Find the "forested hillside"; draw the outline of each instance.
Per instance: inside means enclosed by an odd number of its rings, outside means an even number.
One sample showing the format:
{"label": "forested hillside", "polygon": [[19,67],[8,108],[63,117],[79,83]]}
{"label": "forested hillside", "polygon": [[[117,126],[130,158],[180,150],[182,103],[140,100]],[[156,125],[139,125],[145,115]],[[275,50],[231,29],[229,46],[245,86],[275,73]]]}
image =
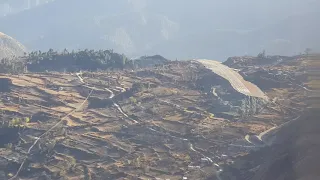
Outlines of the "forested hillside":
{"label": "forested hillside", "polygon": [[126,67],[133,67],[133,61],[128,59],[125,55],[116,53],[111,50],[82,50],[69,52],[65,49],[64,51],[60,52],[49,49],[47,52],[35,51],[32,52],[23,57],[6,58],[1,60],[1,72],[23,72],[27,70],[36,72],[53,71],[68,71],[91,70],[95,70],[118,69],[122,69]]}

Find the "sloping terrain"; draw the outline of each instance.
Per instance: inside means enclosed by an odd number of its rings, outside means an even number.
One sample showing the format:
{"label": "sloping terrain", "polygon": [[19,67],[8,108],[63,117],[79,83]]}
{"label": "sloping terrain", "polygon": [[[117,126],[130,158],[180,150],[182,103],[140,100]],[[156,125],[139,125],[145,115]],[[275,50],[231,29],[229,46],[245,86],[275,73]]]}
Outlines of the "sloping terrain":
{"label": "sloping terrain", "polygon": [[[254,75],[256,78],[259,73],[263,78],[260,77],[261,84],[265,83],[264,87],[270,86],[268,91],[274,91],[277,87],[277,92],[283,93],[274,98],[274,102],[282,101],[281,104],[287,106],[287,110],[291,109],[291,117],[288,122],[276,126],[272,130],[268,132],[263,141],[267,142],[270,146],[261,149],[246,156],[236,158],[234,164],[226,168],[222,176],[226,180],[236,179],[270,180],[268,179],[282,180],[297,179],[301,180],[314,179],[319,179],[320,175],[317,167],[319,166],[319,123],[318,119],[319,115],[319,110],[314,102],[309,100],[308,95],[313,94],[312,98],[317,98],[319,91],[315,86],[318,83],[316,74],[310,74],[310,69],[319,69],[318,63],[319,57],[311,57],[299,57],[291,58],[281,57],[282,61],[275,64],[270,62],[269,66],[264,66],[258,73]],[[270,80],[276,81],[281,79],[281,83],[270,83]],[[273,57],[275,61],[280,58]],[[252,64],[249,60],[247,63]],[[262,73],[266,71],[269,73]]]}
{"label": "sloping terrain", "polygon": [[[2,124],[0,132],[0,175],[5,179],[19,177],[27,179],[62,179],[130,179],[205,179],[210,180],[250,178],[255,178],[256,172],[266,177],[264,169],[257,167],[270,156],[262,156],[260,151],[268,153],[271,145],[287,141],[287,135],[277,135],[279,131],[299,122],[297,116],[306,107],[303,102],[305,89],[302,82],[306,79],[303,73],[305,57],[292,57],[278,64],[266,63],[257,72],[256,68],[238,68],[239,73],[248,81],[259,72],[270,71],[270,78],[276,80],[281,77],[287,87],[278,87],[271,84],[269,89],[262,88],[270,101],[261,103],[259,99],[241,94],[232,85],[232,79],[226,79],[198,62],[190,61],[161,61],[161,65],[136,69],[111,70],[73,73],[67,72],[32,72],[15,75],[9,74],[0,74],[1,103],[0,108]],[[247,159],[253,156],[252,161]],[[275,72],[282,70],[281,74]]]}
{"label": "sloping terrain", "polygon": [[10,58],[14,56],[21,56],[26,52],[26,48],[20,43],[16,40],[9,36],[0,32],[0,59],[6,58]]}
{"label": "sloping terrain", "polygon": [[261,98],[264,99],[268,99],[265,95],[258,87],[253,84],[249,82],[244,80],[240,74],[226,66],[219,62],[211,60],[196,60],[201,63],[206,67],[211,70],[218,75],[228,80],[234,89],[243,94],[248,96]]}
{"label": "sloping terrain", "polygon": [[[222,170],[221,166],[229,162],[231,158],[260,147],[249,143],[244,138],[246,134],[258,134],[271,128],[273,123],[272,118],[281,118],[283,114],[263,109],[264,105],[255,107],[264,113],[252,112],[254,102],[234,90],[230,83],[198,63],[173,61],[159,66],[130,71],[126,70],[105,72],[59,73],[27,73],[19,75],[2,74],[0,79],[2,84],[1,103],[0,107],[3,124],[1,131],[1,149],[0,158],[4,176],[9,177],[23,177],[31,179],[38,177],[57,179],[61,177],[80,179],[180,179],[184,177],[191,179],[217,179]],[[214,91],[204,85],[215,87]]]}

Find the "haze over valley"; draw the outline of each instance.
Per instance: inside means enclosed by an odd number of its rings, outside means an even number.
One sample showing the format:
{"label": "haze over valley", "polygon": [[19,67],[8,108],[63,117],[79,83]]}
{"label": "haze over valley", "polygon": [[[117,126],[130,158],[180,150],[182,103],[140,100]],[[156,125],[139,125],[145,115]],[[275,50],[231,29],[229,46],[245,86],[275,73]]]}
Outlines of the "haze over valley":
{"label": "haze over valley", "polygon": [[[176,59],[209,58],[224,61],[228,57],[238,55],[256,55],[264,49],[269,54],[293,55],[301,53],[308,47],[315,51],[319,50],[319,37],[316,33],[320,31],[319,14],[320,1],[310,0],[285,0],[279,1],[271,0],[256,1],[252,0],[238,1],[204,0],[200,2],[196,1],[184,1],[180,0],[172,1],[121,0],[117,1],[97,0],[93,1],[75,0],[64,1],[56,0],[29,8],[25,5],[24,10],[0,17],[0,31],[17,39],[30,50],[46,50],[50,48],[63,50],[64,48],[73,49],[111,49],[124,53],[130,57],[135,57],[145,55],[159,54],[170,59]],[[17,6],[14,1],[8,2],[13,7]]]}

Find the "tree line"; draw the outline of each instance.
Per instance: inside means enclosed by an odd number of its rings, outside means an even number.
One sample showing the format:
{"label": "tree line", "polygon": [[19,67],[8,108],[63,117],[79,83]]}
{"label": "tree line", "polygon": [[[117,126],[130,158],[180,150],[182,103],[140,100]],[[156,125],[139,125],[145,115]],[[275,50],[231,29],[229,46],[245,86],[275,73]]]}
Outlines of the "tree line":
{"label": "tree line", "polygon": [[38,51],[34,51],[29,53],[22,57],[14,57],[10,59],[2,59],[0,62],[0,72],[5,73],[10,73],[8,72],[17,73],[27,70],[33,72],[56,71],[60,72],[65,71],[74,71],[85,70],[96,71],[96,70],[119,69],[130,68],[135,67],[133,61],[128,58],[123,54],[119,54],[112,51],[114,50],[89,50],[87,49],[69,52],[66,48],[61,52],[50,49],[46,52]]}

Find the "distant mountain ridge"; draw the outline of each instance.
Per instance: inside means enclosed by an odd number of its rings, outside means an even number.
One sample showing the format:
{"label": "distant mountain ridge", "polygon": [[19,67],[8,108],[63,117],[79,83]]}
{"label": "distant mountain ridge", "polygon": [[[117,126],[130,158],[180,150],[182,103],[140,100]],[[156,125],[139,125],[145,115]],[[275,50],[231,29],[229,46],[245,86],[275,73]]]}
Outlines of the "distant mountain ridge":
{"label": "distant mountain ridge", "polygon": [[[316,5],[320,5],[319,1],[306,1],[296,0],[290,1],[284,0],[278,3],[277,7],[268,7],[276,1],[264,1],[258,2],[251,0],[246,0],[240,3],[237,1],[223,2],[216,0],[206,0],[202,3],[190,2],[179,0],[173,2],[166,0],[160,2],[141,0],[136,1],[121,0],[117,1],[103,0],[88,1],[80,0],[56,1],[0,19],[0,30],[18,39],[31,50],[46,50],[50,48],[61,50],[65,48],[72,49],[112,49],[126,54],[131,57],[155,54],[160,54],[170,59],[182,59],[201,58],[216,59],[224,62],[228,56],[246,55],[256,55],[264,49],[269,54],[279,54],[290,55],[302,52],[306,48],[310,48],[316,51],[320,49],[319,41],[316,36],[320,28],[316,19],[320,17],[319,10],[315,10]],[[179,10],[182,4],[186,8]],[[250,9],[245,9],[248,5],[252,5]]]}
{"label": "distant mountain ridge", "polygon": [[[134,56],[145,49],[152,48],[153,44],[168,40],[179,30],[179,26],[174,22],[162,15],[141,11],[137,11],[137,7],[123,0],[118,1],[111,6],[105,1],[98,0],[93,2],[80,2],[72,0],[66,2],[57,0],[49,4],[5,18],[0,19],[0,24],[6,26],[0,27],[4,31],[13,35],[24,43],[28,47],[33,50],[45,50],[50,48],[59,49],[67,48],[70,49],[83,49],[87,48],[102,49],[114,49],[117,51]],[[24,27],[23,31],[16,27],[20,25]],[[70,13],[70,7],[73,7],[73,13]],[[42,22],[41,27],[37,22]]]}
{"label": "distant mountain ridge", "polygon": [[[229,56],[252,55],[254,56],[265,49],[268,55],[275,55],[280,54],[289,56],[301,53],[307,48],[311,48],[315,52],[320,51],[320,36],[317,35],[320,30],[320,22],[317,20],[320,16],[320,12],[313,12],[304,14],[292,16],[257,29],[246,32],[228,31],[223,31],[212,28],[213,29],[200,29],[198,32],[190,34],[178,34],[181,35],[166,43],[160,44],[153,49],[160,54],[173,58],[170,55],[174,54],[182,59],[193,58],[205,58],[209,57],[223,61],[227,59]],[[155,52],[151,51],[146,54],[152,54]]]}

